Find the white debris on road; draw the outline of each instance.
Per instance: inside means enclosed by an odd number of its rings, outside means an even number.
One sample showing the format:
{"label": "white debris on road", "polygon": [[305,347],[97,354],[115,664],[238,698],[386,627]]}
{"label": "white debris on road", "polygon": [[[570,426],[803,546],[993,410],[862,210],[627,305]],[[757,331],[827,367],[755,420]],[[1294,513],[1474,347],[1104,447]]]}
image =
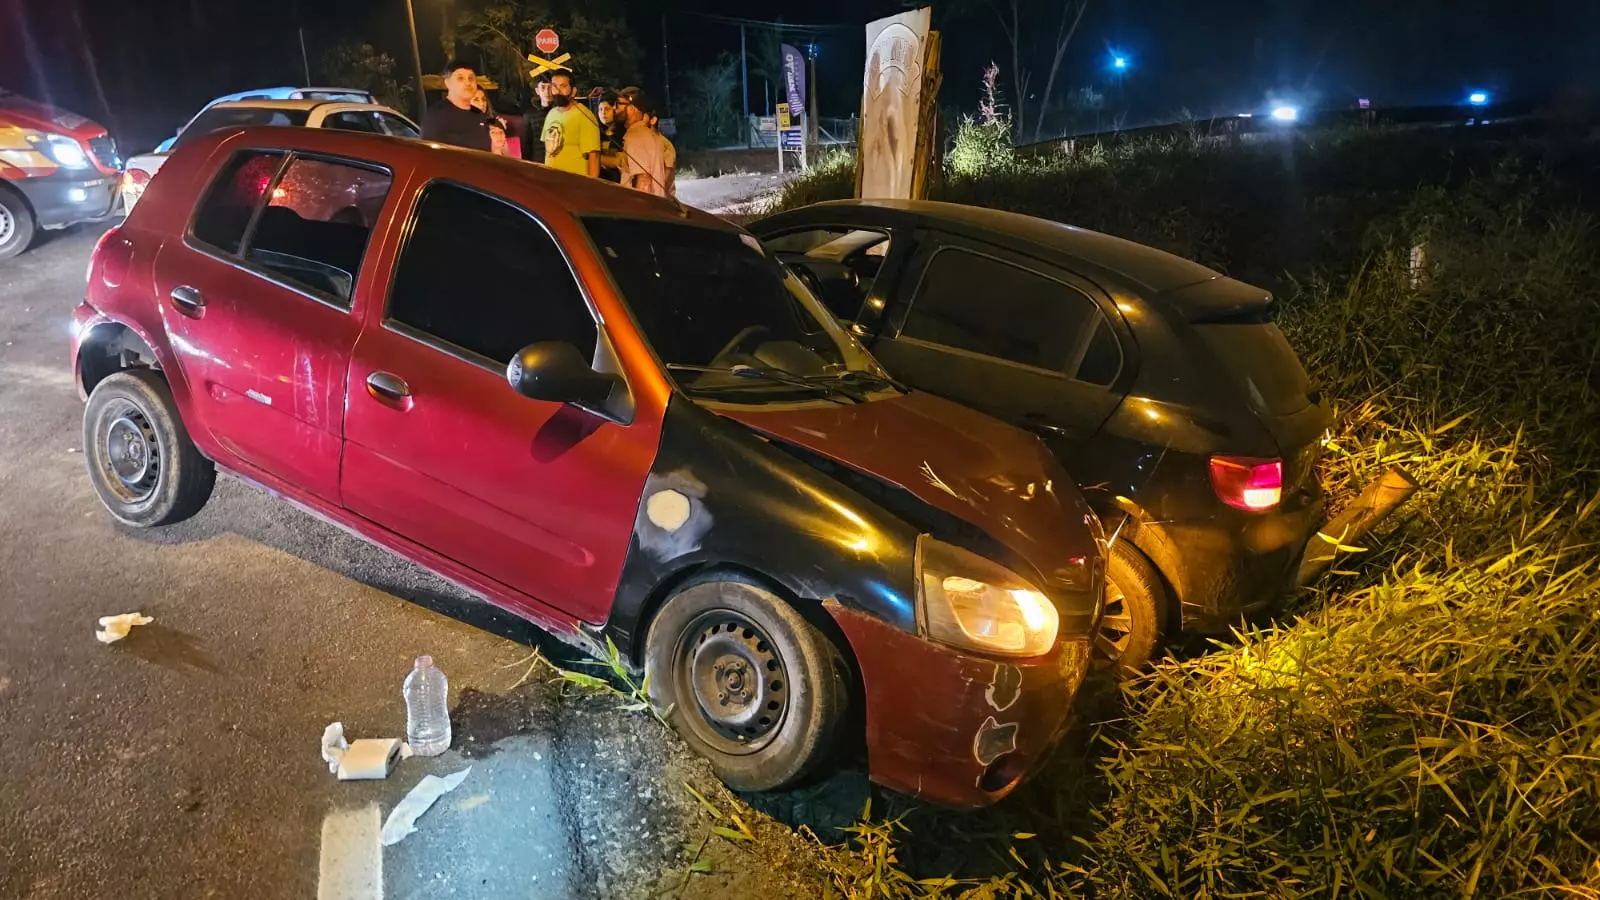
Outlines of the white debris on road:
{"label": "white debris on road", "polygon": [[98,621],[100,627],[95,636],[101,643],[108,644],[114,643],[127,637],[133,627],[151,624],[155,620],[136,612],[121,615],[101,617]]}
{"label": "white debris on road", "polygon": [[457,788],[472,770],[468,768],[442,778],[429,774],[392,810],[384,823],[381,834],[381,843],[385,846],[391,846],[416,831],[415,822],[432,807],[439,798]]}

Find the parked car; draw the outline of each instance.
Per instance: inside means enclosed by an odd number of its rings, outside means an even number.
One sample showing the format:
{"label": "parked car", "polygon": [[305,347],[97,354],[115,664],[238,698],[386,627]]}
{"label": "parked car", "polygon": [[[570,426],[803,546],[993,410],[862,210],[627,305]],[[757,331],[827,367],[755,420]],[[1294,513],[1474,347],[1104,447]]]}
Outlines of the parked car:
{"label": "parked car", "polygon": [[[399,112],[379,104],[338,100],[298,99],[294,100],[251,100],[214,103],[189,123],[170,146],[175,147],[219,129],[261,125],[338,129],[419,139],[421,129]],[[130,212],[172,151],[158,151],[129,158],[122,182],[123,205]]]}
{"label": "parked car", "polygon": [[163,141],[151,152],[160,153],[170,152],[178,137],[201,115],[218,104],[233,102],[271,100],[308,100],[375,104],[380,102],[368,91],[337,87],[273,87],[242,91],[218,97],[208,103],[172,137]]}
{"label": "parked car", "polygon": [[0,89],[0,260],[17,256],[28,248],[40,230],[61,228],[82,222],[101,220],[116,214],[117,178],[120,166],[115,143],[104,127],[84,117]]}
{"label": "parked car", "polygon": [[1101,659],[1130,671],[1142,667],[1163,640],[1181,630],[1215,634],[1270,605],[1288,589],[1305,548],[1321,522],[1324,505],[1316,465],[1330,416],[1273,318],[1270,294],[1178,257],[1121,239],[1022,215],[945,203],[845,201],[818,204],[769,217],[749,226],[867,345],[893,375],[910,385],[966,404],[1041,434],[1076,478],[1112,536],[1106,612],[1096,644]]}
{"label": "parked car", "polygon": [[[166,526],[201,510],[219,466],[383,546],[560,635],[578,626],[613,639],[682,734],[733,787],[757,790],[789,785],[859,738],[877,782],[951,805],[980,806],[1002,797],[1038,764],[1066,726],[1104,596],[1103,534],[1073,482],[1036,436],[927,393],[904,391],[746,231],[671,201],[489,154],[326,128],[218,131],[183,143],[125,223],[97,246],[72,340],[91,484],[115,519],[132,527]],[[339,205],[383,193],[377,215]]]}

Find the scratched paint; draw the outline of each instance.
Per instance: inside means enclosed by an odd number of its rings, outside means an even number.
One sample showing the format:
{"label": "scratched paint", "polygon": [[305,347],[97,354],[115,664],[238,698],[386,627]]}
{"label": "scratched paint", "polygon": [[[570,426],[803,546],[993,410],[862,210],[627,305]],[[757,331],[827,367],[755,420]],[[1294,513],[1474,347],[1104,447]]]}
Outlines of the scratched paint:
{"label": "scratched paint", "polygon": [[1020,696],[1022,683],[1022,673],[1016,666],[1006,663],[995,663],[993,676],[985,694],[987,700],[991,707],[1002,712],[1012,707]]}
{"label": "scratched paint", "polygon": [[982,724],[974,737],[973,750],[974,756],[981,765],[988,766],[1003,756],[1016,750],[1019,724],[1014,722],[1001,724],[991,715]]}

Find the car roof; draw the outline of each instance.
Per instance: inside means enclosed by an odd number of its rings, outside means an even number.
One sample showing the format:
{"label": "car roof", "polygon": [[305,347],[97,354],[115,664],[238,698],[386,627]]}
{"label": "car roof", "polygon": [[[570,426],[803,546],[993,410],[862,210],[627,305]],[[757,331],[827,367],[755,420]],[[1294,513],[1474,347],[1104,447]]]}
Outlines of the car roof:
{"label": "car roof", "polygon": [[[422,176],[430,180],[445,179],[515,199],[508,188],[531,188],[538,192],[554,195],[560,206],[575,216],[611,216],[681,222],[733,232],[741,231],[735,225],[703,211],[596,178],[573,174],[527,161],[423,140],[335,129],[313,129],[284,126],[227,127],[206,135],[192,145],[196,148],[228,143],[265,149],[301,150],[312,153],[347,156],[385,165],[415,165]],[[212,155],[208,149],[193,156],[197,161]]]}
{"label": "car roof", "polygon": [[263,100],[228,101],[213,104],[209,109],[252,108],[267,109],[276,109],[290,111],[309,111],[325,105],[339,105],[347,108],[388,109],[380,105],[337,100],[313,99]]}
{"label": "car roof", "polygon": [[943,229],[976,237],[998,238],[1031,244],[1048,252],[1064,254],[1106,269],[1152,292],[1160,293],[1224,277],[1203,265],[1157,249],[1120,238],[1050,220],[994,209],[943,202],[911,200],[858,199],[821,202],[802,209],[842,212],[854,210],[899,225],[937,225]]}

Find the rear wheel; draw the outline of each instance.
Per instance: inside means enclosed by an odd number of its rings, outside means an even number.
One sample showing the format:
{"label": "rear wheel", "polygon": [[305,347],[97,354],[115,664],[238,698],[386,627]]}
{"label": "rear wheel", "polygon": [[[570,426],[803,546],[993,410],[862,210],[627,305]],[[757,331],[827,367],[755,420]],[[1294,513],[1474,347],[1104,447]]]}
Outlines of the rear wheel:
{"label": "rear wheel", "polygon": [[18,194],[0,185],[0,260],[12,258],[24,252],[32,242],[35,232],[35,221],[31,210]]}
{"label": "rear wheel", "polygon": [[671,708],[670,720],[687,744],[709,759],[719,776],[732,788],[755,791],[773,790],[793,784],[826,759],[836,746],[849,703],[847,668],[839,648],[778,596],[747,580],[724,578],[690,583],[665,603],[650,626],[646,649],[646,670],[655,704]]}
{"label": "rear wheel", "polygon": [[1103,669],[1114,669],[1120,678],[1140,672],[1154,655],[1165,631],[1169,597],[1163,580],[1148,559],[1127,541],[1117,541],[1111,548],[1108,563],[1105,609],[1095,641],[1097,665]]}
{"label": "rear wheel", "polygon": [[96,385],[86,406],[83,427],[84,453],[93,487],[110,513],[121,522],[138,528],[171,524],[189,518],[202,508],[214,487],[215,468],[191,442],[165,380],[151,369],[127,369],[106,377]]}

